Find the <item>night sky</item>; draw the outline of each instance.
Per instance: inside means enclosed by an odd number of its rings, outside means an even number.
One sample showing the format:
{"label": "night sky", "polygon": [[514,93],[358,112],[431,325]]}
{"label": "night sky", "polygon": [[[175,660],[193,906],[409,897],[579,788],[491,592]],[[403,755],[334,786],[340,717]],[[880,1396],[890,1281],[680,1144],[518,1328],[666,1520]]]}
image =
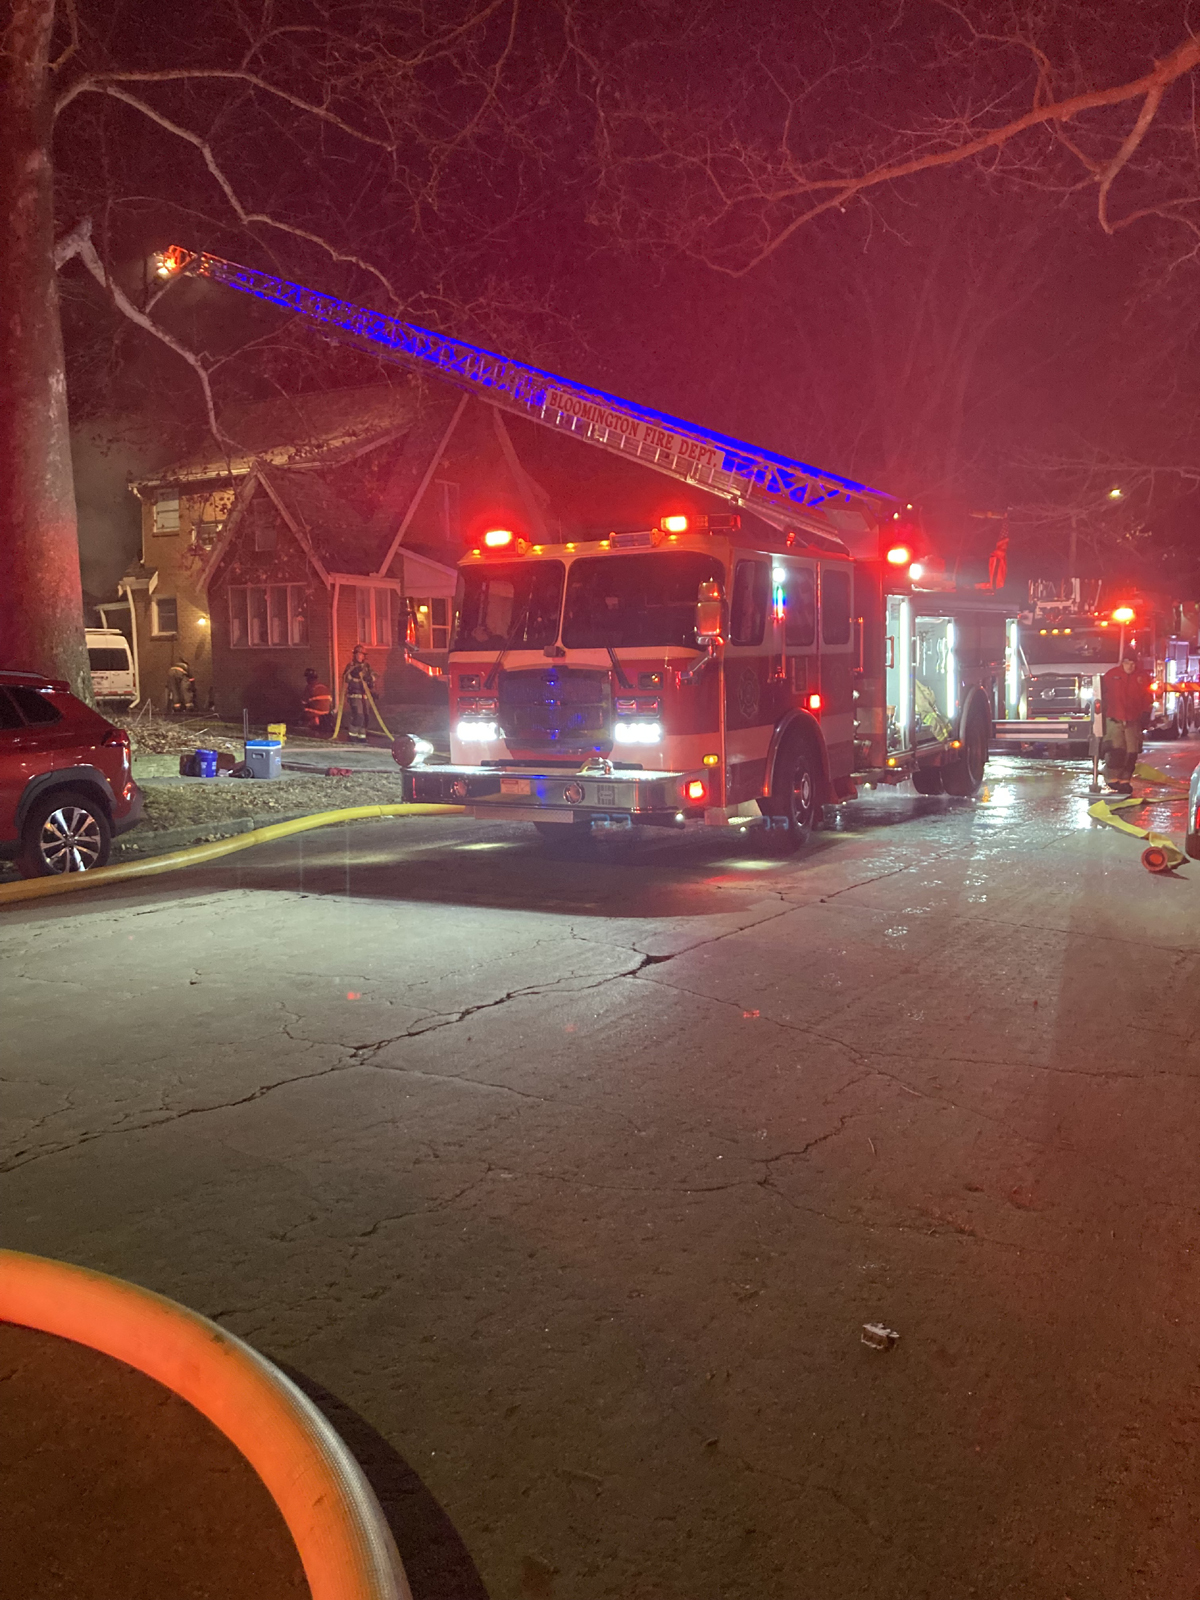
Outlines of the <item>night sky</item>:
{"label": "night sky", "polygon": [[[268,13],[209,3],[183,9],[83,2],[81,48],[61,72],[64,89],[103,73],[244,70],[261,80],[110,81],[142,106],[85,89],[61,113],[56,151],[61,225],[89,213],[113,272],[144,302],[150,251],[176,240],[384,307],[915,499],[944,519],[978,508],[1011,511],[1015,554],[1065,549],[1063,530],[1074,513],[1090,569],[1200,582],[1195,526],[1196,286],[1190,79],[1169,90],[1151,132],[1113,187],[1115,213],[1153,213],[1108,235],[1097,222],[1095,168],[1110,160],[1137,116],[1137,102],[1072,121],[1065,141],[1038,129],[988,157],[877,187],[771,245],[802,205],[795,183],[954,143],[966,126],[997,125],[1032,103],[1035,58],[1053,64],[1049,90],[1061,96],[1134,78],[1183,38],[1188,12],[1180,3],[984,5],[956,14],[933,4],[642,3],[509,9],[471,4],[316,6],[284,0]],[[219,403],[370,380],[371,364],[210,285],[181,285],[155,311],[177,337],[221,362],[212,379]],[[73,416],[79,421],[150,412],[182,435],[199,420],[199,387],[182,362],[117,316],[76,267],[63,275]],[[281,223],[243,222],[187,132],[204,141],[243,209]],[[262,83],[323,109],[325,117],[293,105]],[[1114,481],[1128,489],[1117,507],[1106,496]]]}

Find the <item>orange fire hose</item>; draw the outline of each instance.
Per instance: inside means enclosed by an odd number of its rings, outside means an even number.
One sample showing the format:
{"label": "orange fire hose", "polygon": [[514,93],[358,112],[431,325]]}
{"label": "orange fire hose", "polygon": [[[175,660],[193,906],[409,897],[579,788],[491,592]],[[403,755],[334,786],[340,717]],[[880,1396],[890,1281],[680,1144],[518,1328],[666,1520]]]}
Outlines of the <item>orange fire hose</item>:
{"label": "orange fire hose", "polygon": [[316,1407],[263,1356],[213,1322],[168,1299],[124,1281],[79,1267],[16,1251],[0,1250],[0,1318],[83,1344],[134,1367],[169,1388],[209,1419],[249,1461],[277,1505],[297,1547],[313,1600],[413,1600],[400,1559],[377,1499],[347,1447]]}

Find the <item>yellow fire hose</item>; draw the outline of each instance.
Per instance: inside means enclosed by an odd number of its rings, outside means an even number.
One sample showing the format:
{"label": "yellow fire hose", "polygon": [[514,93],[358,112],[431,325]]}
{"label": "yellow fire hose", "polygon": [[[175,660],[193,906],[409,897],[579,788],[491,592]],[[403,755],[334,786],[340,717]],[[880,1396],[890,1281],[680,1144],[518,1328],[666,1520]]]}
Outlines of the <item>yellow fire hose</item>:
{"label": "yellow fire hose", "polygon": [[[393,736],[384,722],[368,686],[364,682],[363,687],[368,701],[379,725],[386,737],[390,740]],[[332,740],[336,742],[339,735],[345,704],[347,696],[343,695],[338,706]]]}
{"label": "yellow fire hose", "polygon": [[1143,853],[1143,862],[1150,871],[1171,870],[1184,864],[1187,858],[1169,838],[1138,826],[1117,815],[1116,810],[1151,803],[1132,797],[1112,802],[1101,800],[1089,806],[1088,813],[1093,819],[1145,841],[1148,847]]}
{"label": "yellow fire hose", "polygon": [[215,860],[235,852],[332,824],[393,816],[458,815],[465,809],[460,806],[425,803],[401,803],[359,806],[321,812],[251,830],[232,837],[152,857],[83,872],[28,879],[0,886],[0,905],[41,898],[169,872]]}

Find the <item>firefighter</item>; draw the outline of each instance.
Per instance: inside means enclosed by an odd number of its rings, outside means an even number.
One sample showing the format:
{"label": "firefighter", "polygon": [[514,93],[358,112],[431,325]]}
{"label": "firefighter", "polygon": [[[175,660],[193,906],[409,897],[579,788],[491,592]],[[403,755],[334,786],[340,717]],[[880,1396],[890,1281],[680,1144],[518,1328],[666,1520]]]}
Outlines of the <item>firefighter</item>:
{"label": "firefighter", "polygon": [[357,643],[352,653],[352,658],[342,675],[345,704],[349,722],[348,735],[351,739],[366,740],[368,692],[373,692],[375,685],[374,673],[366,657],[365,646]]}
{"label": "firefighter", "polygon": [[1114,792],[1132,794],[1131,781],[1138,756],[1142,748],[1144,726],[1150,714],[1152,703],[1151,678],[1139,668],[1135,654],[1127,648],[1119,664],[1104,674],[1101,684],[1102,709],[1105,721],[1105,780]]}
{"label": "firefighter", "polygon": [[327,720],[333,712],[333,699],[329,688],[320,679],[315,669],[310,667],[304,670],[305,686],[303,705],[306,731],[318,737],[327,730]]}
{"label": "firefighter", "polygon": [[175,660],[168,671],[168,709],[174,713],[181,713],[194,709],[195,701],[195,685],[188,662],[181,657]]}

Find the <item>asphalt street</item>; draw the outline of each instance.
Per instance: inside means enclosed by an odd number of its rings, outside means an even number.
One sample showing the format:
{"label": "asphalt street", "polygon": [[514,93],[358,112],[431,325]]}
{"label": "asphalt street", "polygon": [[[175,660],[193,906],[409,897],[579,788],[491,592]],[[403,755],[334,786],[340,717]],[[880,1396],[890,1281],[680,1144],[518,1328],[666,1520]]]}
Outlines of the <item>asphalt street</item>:
{"label": "asphalt street", "polygon": [[[305,835],[178,875],[0,911],[0,1216],[4,1243],[123,1275],[217,1318],[320,1393],[376,1476],[419,1600],[835,1600],[1192,1599],[1199,1595],[1200,1180],[1200,862],[1161,878],[1141,868],[1138,844],[1088,820],[1084,765],[995,759],[979,802],[875,793],[845,807],[805,853],[785,858],[752,837],[654,835],[573,855],[524,829],[459,820],[394,820]],[[1183,799],[1166,799],[1141,819],[1181,836]],[[1156,745],[1152,759],[1186,775],[1200,746]],[[869,1321],[901,1334],[886,1352],[860,1342]]]}

